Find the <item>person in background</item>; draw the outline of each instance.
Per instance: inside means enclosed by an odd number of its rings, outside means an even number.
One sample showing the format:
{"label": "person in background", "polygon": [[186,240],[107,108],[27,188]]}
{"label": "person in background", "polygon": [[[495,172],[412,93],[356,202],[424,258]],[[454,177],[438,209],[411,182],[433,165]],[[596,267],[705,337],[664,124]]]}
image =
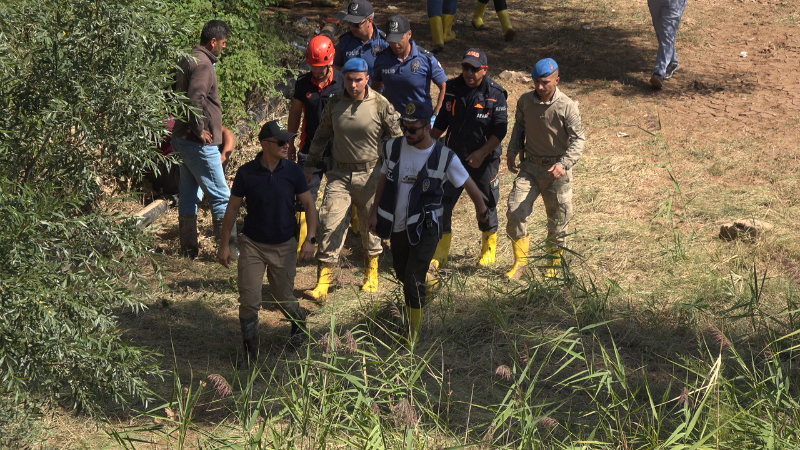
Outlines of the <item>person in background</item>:
{"label": "person in background", "polygon": [[[507,132],[507,91],[488,76],[488,60],[482,49],[472,48],[466,51],[462,59],[462,75],[447,81],[444,106],[435,123],[431,133],[433,139],[438,139],[447,131],[444,143],[454,151],[481,192],[482,199],[489,211],[488,220],[477,223],[482,233],[482,251],[477,265],[486,266],[494,264],[497,241],[498,218],[496,207],[500,198],[499,177],[500,157],[502,153],[501,143]],[[434,270],[447,263],[452,234],[452,220],[453,210],[463,190],[448,183],[445,187],[443,225],[443,237],[439,243],[431,265]]]}
{"label": "person in background", "polygon": [[[197,206],[201,199],[200,191],[205,194],[211,207],[214,233],[217,242],[221,241],[222,220],[230,194],[223,170],[219,147],[223,143],[222,122],[222,113],[215,65],[222,51],[226,48],[227,40],[231,33],[227,24],[219,20],[212,20],[205,25],[201,34],[200,44],[192,50],[192,56],[179,61],[180,70],[176,72],[175,91],[185,92],[191,104],[200,114],[191,111],[187,117],[176,119],[171,143],[181,160],[179,216],[179,232],[182,255],[193,259],[198,256]],[[233,260],[237,257],[237,235],[235,225],[227,239],[233,251]]]}
{"label": "person in background", "polygon": [[433,47],[431,51],[435,54],[441,52],[444,48],[444,44],[455,39],[456,35],[452,30],[454,20],[458,5],[458,0],[427,0],[427,12],[431,29]]}
{"label": "person in background", "polygon": [[[509,42],[513,41],[516,33],[512,26],[509,13],[508,11],[507,0],[494,0],[495,11],[501,24],[504,41]],[[489,0],[477,0],[472,20],[472,24],[475,29],[480,30],[484,29],[484,16]]]}
{"label": "person in background", "polygon": [[[296,83],[288,119],[288,131],[294,133],[300,132],[299,152],[293,140],[289,142],[289,159],[297,162],[302,166],[305,162],[311,145],[311,141],[320,123],[323,111],[331,96],[343,90],[344,79],[340,71],[334,68],[335,49],[332,40],[326,36],[319,35],[311,39],[307,48],[306,61],[311,67],[311,71],[300,76]],[[327,162],[333,143],[331,139],[313,173],[309,186],[312,197],[316,203],[322,178],[327,168]],[[307,233],[307,223],[302,205],[298,204],[298,220],[300,227],[298,245],[302,245]]]}
{"label": "person in background", "polygon": [[647,0],[653,24],[659,43],[658,51],[653,75],[650,79],[650,84],[657,89],[661,89],[665,80],[670,79],[680,67],[675,44],[677,34],[687,2],[687,0]]}

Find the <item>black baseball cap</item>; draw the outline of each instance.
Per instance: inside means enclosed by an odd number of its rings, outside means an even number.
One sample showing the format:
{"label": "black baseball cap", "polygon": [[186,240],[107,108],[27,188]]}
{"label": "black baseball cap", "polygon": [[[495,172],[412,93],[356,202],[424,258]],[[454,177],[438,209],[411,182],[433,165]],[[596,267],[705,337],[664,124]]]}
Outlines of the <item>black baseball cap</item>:
{"label": "black baseball cap", "polygon": [[288,130],[282,127],[281,123],[277,120],[272,120],[274,121],[267,122],[261,129],[258,136],[259,141],[263,141],[270,138],[274,138],[280,141],[285,141],[294,138],[298,134],[289,132]]}
{"label": "black baseball cap", "polygon": [[386,41],[391,42],[400,42],[406,33],[411,30],[409,20],[405,17],[400,15],[390,16],[387,22],[387,33]]}
{"label": "black baseball cap", "polygon": [[476,48],[469,48],[465,53],[462,59],[462,64],[468,64],[476,68],[480,68],[488,65],[488,61],[486,56],[484,52],[480,49]]}
{"label": "black baseball cap", "polygon": [[343,20],[349,22],[359,24],[367,17],[374,14],[374,7],[366,0],[353,0],[348,4],[347,13]]}

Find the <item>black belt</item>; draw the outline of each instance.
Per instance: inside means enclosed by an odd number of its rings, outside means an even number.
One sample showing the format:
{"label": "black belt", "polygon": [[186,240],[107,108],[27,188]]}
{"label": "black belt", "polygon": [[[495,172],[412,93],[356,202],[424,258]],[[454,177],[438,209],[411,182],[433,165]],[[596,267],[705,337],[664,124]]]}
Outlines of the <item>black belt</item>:
{"label": "black belt", "polygon": [[553,164],[557,163],[561,161],[561,157],[540,157],[525,155],[525,160],[534,163],[542,165]]}

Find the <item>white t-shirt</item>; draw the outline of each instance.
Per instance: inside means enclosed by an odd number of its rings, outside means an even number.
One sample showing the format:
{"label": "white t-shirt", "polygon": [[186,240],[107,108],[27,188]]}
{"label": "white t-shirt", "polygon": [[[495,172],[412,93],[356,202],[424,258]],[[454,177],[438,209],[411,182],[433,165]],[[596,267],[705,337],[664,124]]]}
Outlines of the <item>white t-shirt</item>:
{"label": "white t-shirt", "polygon": [[[435,144],[425,149],[419,149],[408,144],[404,137],[397,137],[402,140],[400,158],[398,162],[399,168],[399,177],[397,181],[397,190],[393,232],[400,232],[406,229],[408,198],[417,176],[427,162]],[[453,157],[445,175],[445,180],[457,187],[461,187],[469,177],[468,173],[460,161],[458,157]],[[381,170],[382,175],[388,173],[387,161],[384,161]],[[387,144],[387,148],[391,155],[391,144]]]}

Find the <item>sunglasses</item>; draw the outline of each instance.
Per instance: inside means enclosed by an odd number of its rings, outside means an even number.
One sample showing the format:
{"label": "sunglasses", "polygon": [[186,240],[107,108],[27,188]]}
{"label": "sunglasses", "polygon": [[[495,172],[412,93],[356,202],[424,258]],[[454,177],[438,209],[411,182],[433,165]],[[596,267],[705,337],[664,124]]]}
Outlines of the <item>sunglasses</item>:
{"label": "sunglasses", "polygon": [[286,145],[291,141],[287,140],[271,140],[267,139],[266,141],[275,143],[280,147],[282,147]]}
{"label": "sunglasses", "polygon": [[404,133],[416,134],[421,129],[425,128],[425,126],[415,127],[408,127],[404,124],[401,123],[401,128]]}
{"label": "sunglasses", "polygon": [[359,23],[356,24],[351,22],[350,25],[351,28],[358,28],[365,24],[366,23],[368,19],[364,19]]}
{"label": "sunglasses", "polygon": [[483,69],[483,66],[479,67],[475,67],[471,65],[467,64],[462,64],[462,70],[467,72],[476,73]]}

